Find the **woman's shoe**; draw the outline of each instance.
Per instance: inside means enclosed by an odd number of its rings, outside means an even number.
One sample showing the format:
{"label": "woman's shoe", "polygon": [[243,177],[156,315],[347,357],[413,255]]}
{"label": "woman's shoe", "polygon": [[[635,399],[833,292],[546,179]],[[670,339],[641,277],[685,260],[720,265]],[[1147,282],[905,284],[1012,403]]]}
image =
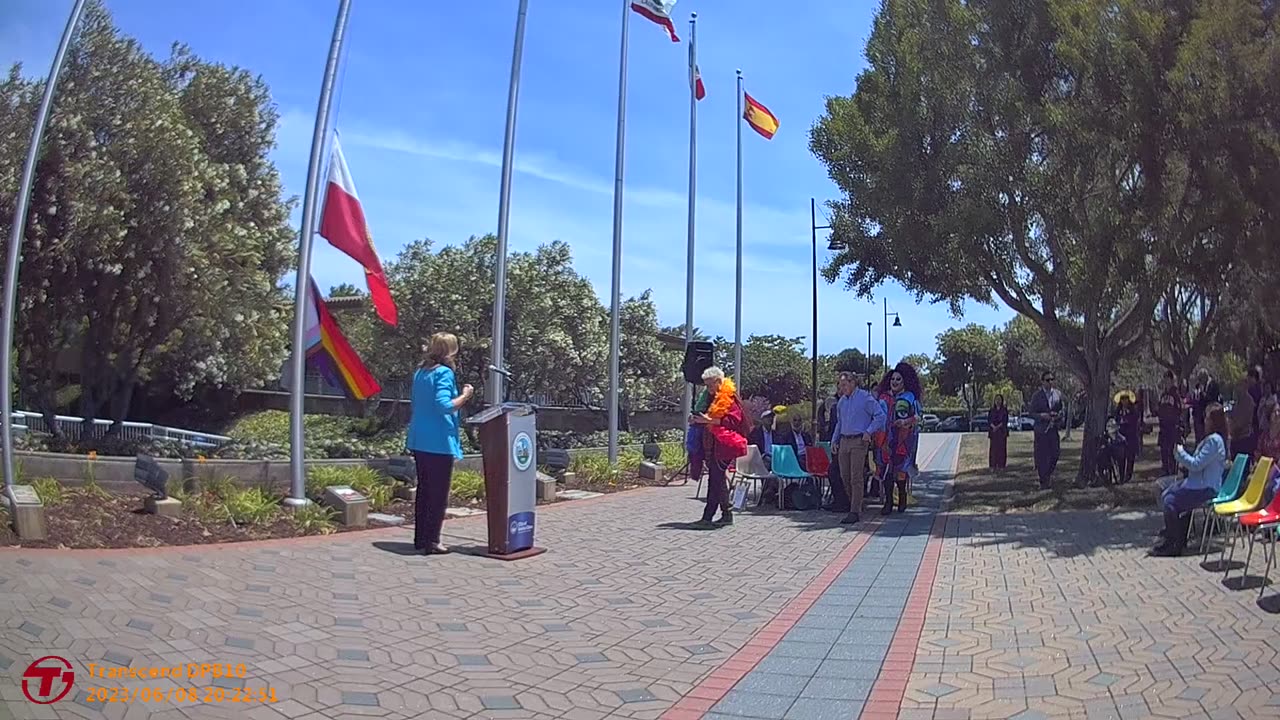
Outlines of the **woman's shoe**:
{"label": "woman's shoe", "polygon": [[723,526],[733,525],[733,514],[729,511],[722,511],[721,517],[715,522],[716,525]]}
{"label": "woman's shoe", "polygon": [[425,554],[430,555],[442,555],[449,554],[450,552],[449,548],[439,543],[435,543],[425,550]]}

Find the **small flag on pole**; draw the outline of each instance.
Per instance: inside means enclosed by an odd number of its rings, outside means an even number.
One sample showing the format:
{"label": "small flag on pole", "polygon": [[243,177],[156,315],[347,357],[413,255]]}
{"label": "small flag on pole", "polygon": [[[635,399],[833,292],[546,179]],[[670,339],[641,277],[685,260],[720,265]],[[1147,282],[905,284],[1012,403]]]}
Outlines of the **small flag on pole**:
{"label": "small flag on pole", "polygon": [[769,109],[744,92],[745,106],[743,117],[754,130],[766,139],[773,139],[779,126],[779,121]]}
{"label": "small flag on pole", "polygon": [[328,180],[320,222],[319,232],[330,244],[358,262],[364,269],[372,303],[380,318],[392,325],[397,325],[398,313],[377,253],[349,170],[336,137],[333,146]]}
{"label": "small flag on pole", "polygon": [[632,10],[664,28],[672,42],[679,42],[671,16],[671,12],[676,0],[633,0],[631,4]]}
{"label": "small flag on pole", "polygon": [[694,91],[696,99],[700,101],[704,99],[706,95],[705,87],[699,69],[695,64],[694,69]]}

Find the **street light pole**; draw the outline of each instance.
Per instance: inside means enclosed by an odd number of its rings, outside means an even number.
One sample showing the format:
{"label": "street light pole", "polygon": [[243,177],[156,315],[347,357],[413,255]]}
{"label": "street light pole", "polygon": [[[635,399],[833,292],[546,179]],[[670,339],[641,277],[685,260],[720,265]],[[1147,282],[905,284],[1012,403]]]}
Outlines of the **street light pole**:
{"label": "street light pole", "polygon": [[895,312],[891,313],[887,310],[887,298],[883,298],[884,308],[884,350],[883,361],[887,373],[890,368],[888,350],[888,330],[889,326],[888,319],[891,315],[894,317],[894,327],[901,327],[900,314]]}
{"label": "street light pole", "polygon": [[867,321],[868,333],[868,348],[866,358],[866,374],[869,382],[871,375],[872,368],[871,365],[872,341],[872,321]]}
{"label": "street light pole", "polygon": [[816,199],[811,197],[811,228],[812,250],[812,335],[811,342],[812,358],[811,381],[812,385],[811,404],[811,417],[814,423],[817,423],[819,390],[818,382],[818,277],[817,231],[821,229],[831,230],[831,225],[817,226],[816,221]]}

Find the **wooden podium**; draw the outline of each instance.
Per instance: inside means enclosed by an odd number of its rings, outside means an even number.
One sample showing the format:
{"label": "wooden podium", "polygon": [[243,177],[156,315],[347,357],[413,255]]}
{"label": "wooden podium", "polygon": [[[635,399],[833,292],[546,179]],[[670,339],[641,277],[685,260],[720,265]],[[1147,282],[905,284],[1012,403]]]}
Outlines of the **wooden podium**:
{"label": "wooden podium", "polygon": [[467,419],[467,423],[478,427],[483,460],[487,509],[488,549],[486,556],[504,560],[517,560],[542,554],[546,550],[535,546],[537,465],[536,460],[536,417],[534,407],[526,404],[505,403],[492,406]]}

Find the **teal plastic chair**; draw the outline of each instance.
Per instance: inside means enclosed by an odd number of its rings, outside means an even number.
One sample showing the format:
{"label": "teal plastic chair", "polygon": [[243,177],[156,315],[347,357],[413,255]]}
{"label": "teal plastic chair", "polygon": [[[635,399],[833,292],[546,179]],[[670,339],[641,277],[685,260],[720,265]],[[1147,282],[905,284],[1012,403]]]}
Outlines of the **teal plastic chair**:
{"label": "teal plastic chair", "polygon": [[787,480],[801,480],[812,479],[812,475],[801,469],[793,448],[788,445],[775,445],[772,450],[772,474],[778,478],[778,509],[783,508],[783,489]]}
{"label": "teal plastic chair", "polygon": [[1209,532],[1212,508],[1216,505],[1233,502],[1239,499],[1246,487],[1244,480],[1248,468],[1249,458],[1247,454],[1238,454],[1235,458],[1231,467],[1217,496],[1210,502],[1192,510],[1191,521],[1188,525],[1189,536],[1197,514],[1202,515],[1202,536],[1200,551],[1207,562],[1210,537]]}

